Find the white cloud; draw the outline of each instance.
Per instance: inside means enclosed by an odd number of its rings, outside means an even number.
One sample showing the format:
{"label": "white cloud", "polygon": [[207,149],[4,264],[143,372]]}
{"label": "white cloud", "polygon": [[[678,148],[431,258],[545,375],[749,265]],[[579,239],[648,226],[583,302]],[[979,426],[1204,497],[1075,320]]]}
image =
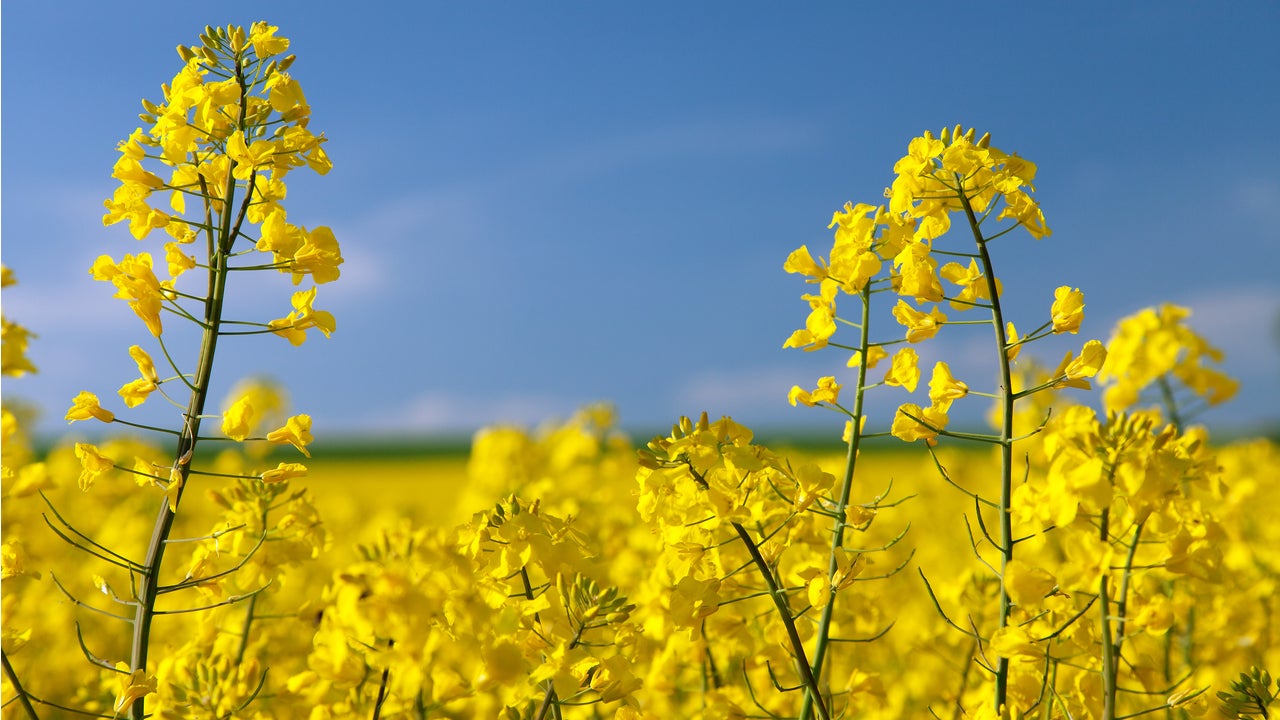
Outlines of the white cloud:
{"label": "white cloud", "polygon": [[372,414],[359,426],[384,431],[403,433],[447,433],[472,432],[482,427],[498,424],[511,424],[527,427],[534,427],[553,419],[569,417],[579,404],[570,399],[546,394],[513,394],[491,398],[485,398],[440,391],[430,391],[415,396],[390,408]]}
{"label": "white cloud", "polygon": [[1280,286],[1274,287],[1248,287],[1205,291],[1191,296],[1182,303],[1193,311],[1188,323],[1224,352],[1227,364],[1239,372],[1278,369],[1277,354],[1280,343]]}

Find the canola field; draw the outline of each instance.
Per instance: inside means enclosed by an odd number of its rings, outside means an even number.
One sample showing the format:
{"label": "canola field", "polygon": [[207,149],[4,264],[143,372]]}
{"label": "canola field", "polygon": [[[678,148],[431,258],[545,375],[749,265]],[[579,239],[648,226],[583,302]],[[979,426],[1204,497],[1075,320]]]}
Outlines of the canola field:
{"label": "canola field", "polygon": [[[89,271],[138,315],[138,333],[119,348],[137,363],[137,377],[67,397],[66,422],[93,425],[103,438],[35,451],[22,408],[4,407],[2,495],[3,708],[6,718],[434,718],[995,719],[1266,718],[1280,710],[1271,670],[1279,671],[1280,449],[1267,439],[1222,443],[1195,418],[1241,390],[1220,368],[1223,355],[1189,326],[1187,309],[1168,304],[1133,313],[1101,336],[1084,340],[1085,294],[1067,283],[1030,298],[1005,296],[1000,261],[1003,244],[1044,239],[1052,232],[1035,196],[1036,164],[959,124],[910,138],[878,205],[851,202],[832,213],[830,248],[780,248],[779,265],[804,292],[784,347],[830,359],[830,373],[791,388],[787,401],[832,416],[832,453],[771,447],[733,419],[691,409],[655,438],[627,438],[605,405],[539,428],[493,427],[477,433],[466,456],[325,455],[307,414],[290,414],[278,386],[244,381],[225,398],[209,397],[224,335],[285,348],[334,331],[336,318],[315,306],[318,286],[340,280],[343,255],[332,229],[300,225],[284,208],[286,174],[331,168],[278,28],[264,23],[204,29],[157,100],[144,100],[141,127],[121,142],[103,224],[126,223],[143,250],[99,257]],[[275,319],[223,317],[233,273],[265,273],[293,290],[288,313]],[[973,332],[988,340],[989,373],[960,378],[944,358],[922,368],[919,348],[941,334]],[[37,370],[26,356],[31,332],[4,318],[4,387]],[[1077,346],[1054,365],[1037,361],[1039,342],[1056,336]],[[987,426],[963,428],[951,418],[959,406],[987,410]],[[142,423],[136,407],[164,408],[168,423]],[[873,398],[894,398],[892,412],[869,412]]]}
{"label": "canola field", "polygon": [[[750,574],[733,548],[679,542],[640,517],[644,474],[631,440],[614,431],[608,410],[594,407],[562,424],[536,429],[492,428],[477,435],[471,455],[315,460],[308,477],[283,494],[227,480],[203,491],[206,498],[175,533],[173,584],[194,578],[195,597],[169,607],[210,606],[206,612],[163,615],[157,622],[159,677],[169,692],[153,699],[165,716],[360,717],[486,717],[535,710],[549,682],[567,697],[594,695],[592,704],[562,709],[565,716],[744,717],[795,712],[797,677],[761,578]],[[973,539],[973,500],[941,479],[929,453],[877,447],[859,461],[869,503],[859,505],[835,621],[828,684],[834,705],[863,717],[913,717],[923,707],[948,717],[965,704],[981,705],[990,688],[978,665],[996,652],[962,631],[991,624],[995,580],[976,557],[990,554],[990,543]],[[4,516],[6,543],[5,643],[38,697],[109,717],[123,676],[87,665],[81,643],[99,657],[126,653],[125,636],[101,613],[118,613],[131,579],[120,567],[91,568],[50,528],[72,535],[56,518],[76,518],[74,541],[99,543],[127,557],[140,552],[137,532],[155,511],[125,472],[99,478],[90,495],[78,489],[81,463],[63,447],[38,464],[5,457],[26,471],[5,490]],[[1126,656],[1145,664],[1134,677],[1148,686],[1130,704],[1165,703],[1181,691],[1228,686],[1242,668],[1276,663],[1274,575],[1280,533],[1261,509],[1278,500],[1273,479],[1280,452],[1265,440],[1216,448],[1218,467],[1197,494],[1214,506],[1211,523],[1187,544],[1165,530],[1156,551],[1182,547],[1184,569],[1131,568]],[[1072,675],[1072,693],[1101,692],[1088,654],[1100,631],[1095,617],[1047,641],[1025,636],[1014,650],[1013,696],[1029,702],[1046,694],[1044,666],[1056,663],[1055,679]],[[820,529],[795,525],[760,544],[793,599],[800,638],[810,640],[823,602],[821,564],[802,555],[829,540]],[[1052,578],[1034,566],[1014,592],[1019,602],[1062,624],[1053,603],[1085,608],[1103,568],[1067,545],[1049,552],[1072,577]],[[937,453],[955,484],[986,493],[999,463],[991,453],[965,450]],[[610,618],[575,624],[575,602],[587,586],[598,603],[605,583],[619,592]],[[796,474],[841,472],[844,456],[810,451],[785,455]],[[566,634],[560,666],[538,661],[558,642],[549,626]],[[523,582],[545,595],[565,594],[557,603],[519,599]],[[720,582],[689,581],[700,564],[714,567]],[[230,472],[245,456],[221,457],[215,471]],[[1217,717],[1214,705],[1194,715]],[[249,601],[232,601],[262,587]]]}

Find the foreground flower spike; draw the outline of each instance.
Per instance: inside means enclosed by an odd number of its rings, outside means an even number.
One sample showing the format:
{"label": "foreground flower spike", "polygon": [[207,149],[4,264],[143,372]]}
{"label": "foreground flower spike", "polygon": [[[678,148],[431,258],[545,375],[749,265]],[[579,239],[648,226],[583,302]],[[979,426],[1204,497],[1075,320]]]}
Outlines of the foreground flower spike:
{"label": "foreground flower spike", "polygon": [[[117,391],[127,408],[136,408],[157,392],[178,408],[168,429],[118,419],[92,392],[80,392],[65,416],[69,423],[91,419],[153,431],[176,440],[170,465],[78,443],[74,451],[81,464],[80,487],[86,491],[106,474],[133,473],[140,491],[153,493],[160,506],[144,559],[125,564],[133,575],[129,596],[117,599],[131,608],[131,645],[114,708],[117,714],[141,720],[149,694],[170,695],[164,685],[174,677],[148,663],[158,599],[184,589],[207,591],[218,583],[198,582],[193,574],[177,584],[160,583],[174,574],[163,566],[175,517],[200,473],[241,479],[250,494],[274,497],[284,492],[289,479],[306,475],[304,465],[280,462],[275,468],[210,473],[192,468],[197,464],[217,348],[231,336],[276,334],[299,346],[314,328],[327,337],[337,328],[333,314],[315,308],[316,286],[338,280],[343,259],[338,241],[328,226],[310,228],[290,222],[284,204],[288,174],[303,167],[324,176],[332,165],[323,148],[325,137],[310,130],[311,109],[299,82],[287,72],[295,60],[276,27],[260,21],[251,27],[205,28],[198,45],[178,47],[182,65],[156,102],[143,100],[142,126],[122,140],[111,174],[120,184],[105,204],[104,225],[126,223],[133,239],[147,243],[158,230],[165,236],[155,250],[97,257],[89,272],[94,279],[110,283],[146,327],[155,348],[129,347],[140,374]],[[237,291],[231,277],[254,271],[278,272],[288,278],[285,288],[307,281],[310,286],[293,291],[287,316],[231,320],[223,315],[228,297]],[[235,442],[250,440],[261,422],[278,422],[277,407],[258,406],[262,393],[244,393],[219,417],[222,435]],[[264,437],[272,443],[291,444],[309,458],[311,416],[298,414]],[[192,322],[201,337],[197,353],[174,353],[168,328],[174,323]],[[257,588],[247,587],[226,605],[253,599],[271,583],[265,578]],[[119,566],[123,556],[96,546],[85,551]],[[235,527],[242,529],[262,525],[268,509]],[[159,373],[152,354],[158,348],[169,368]],[[185,403],[168,389],[175,386],[189,391]],[[197,356],[193,367],[181,367],[176,359]],[[243,565],[257,550],[245,550]],[[216,573],[221,583],[232,573]]]}

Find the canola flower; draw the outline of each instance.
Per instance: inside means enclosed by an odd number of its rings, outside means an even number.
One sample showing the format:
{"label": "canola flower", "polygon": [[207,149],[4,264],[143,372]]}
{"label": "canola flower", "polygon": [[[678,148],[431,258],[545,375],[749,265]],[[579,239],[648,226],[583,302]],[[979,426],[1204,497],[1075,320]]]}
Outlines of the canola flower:
{"label": "canola flower", "polygon": [[[162,609],[161,599],[186,590],[226,592],[226,583],[204,578],[196,568],[175,583],[161,579],[177,513],[193,477],[210,474],[193,468],[206,437],[200,435],[219,342],[232,335],[275,334],[298,346],[313,328],[328,336],[335,328],[332,314],[314,309],[315,287],[294,293],[291,313],[269,322],[225,318],[223,310],[237,272],[272,270],[288,275],[295,286],[305,279],[319,285],[338,279],[342,256],[332,232],[324,227],[309,229],[288,222],[284,205],[286,175],[302,166],[324,175],[332,167],[323,147],[325,138],[308,130],[310,108],[299,83],[287,72],[294,60],[276,27],[261,21],[249,27],[206,28],[199,45],[178,47],[183,66],[162,91],[160,102],[144,101],[141,127],[121,143],[112,175],[120,184],[105,205],[104,225],[126,223],[133,238],[143,242],[156,231],[164,231],[163,264],[149,251],[97,258],[89,271],[94,279],[110,283],[143,323],[165,361],[162,374],[150,351],[138,344],[128,348],[140,376],[122,386],[118,393],[126,408],[137,408],[158,393],[177,409],[177,430],[136,423],[104,407],[95,393],[81,391],[66,414],[68,423],[91,420],[122,425],[173,437],[172,463],[161,463],[143,455],[112,454],[89,443],[76,443],[75,454],[82,466],[78,485],[85,491],[116,469],[135,476],[140,486],[159,488],[162,500],[145,553],[140,559],[94,542],[59,515],[62,536],[76,548],[129,573],[128,591],[111,590],[105,581],[96,584],[119,607],[110,615],[129,622],[132,634],[126,662],[104,660],[86,646],[85,655],[92,663],[128,674],[111,709],[115,714],[143,718],[148,696],[165,694],[154,663],[148,663],[157,616],[178,610]],[[248,439],[257,429],[250,395],[236,399],[221,419],[223,435],[237,443]],[[194,367],[184,368],[167,339],[166,322],[190,322],[199,329],[200,342]],[[280,463],[276,468],[228,474],[262,486],[257,493],[279,492],[281,482],[306,473],[298,463]],[[269,443],[290,444],[307,457],[311,416],[298,414],[264,436]],[[247,634],[257,596],[275,580],[265,576],[257,587],[181,613],[245,602],[250,609],[244,623]],[[211,574],[220,580],[245,571],[269,532],[262,528],[255,548],[245,551],[234,569]],[[232,545],[239,544],[258,522],[241,524]],[[270,255],[266,263],[250,259],[258,253]],[[198,272],[204,282],[188,280]]]}

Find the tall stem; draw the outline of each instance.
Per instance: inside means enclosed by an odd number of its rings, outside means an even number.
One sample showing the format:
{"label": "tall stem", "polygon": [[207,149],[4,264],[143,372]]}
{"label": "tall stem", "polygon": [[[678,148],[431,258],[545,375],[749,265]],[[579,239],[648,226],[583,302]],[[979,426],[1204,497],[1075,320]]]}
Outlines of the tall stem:
{"label": "tall stem", "polygon": [[[1100,581],[1099,596],[1101,619],[1101,628],[1103,697],[1102,720],[1115,720],[1118,670],[1117,663],[1119,638],[1113,639],[1111,618],[1109,576],[1104,572]],[[1103,543],[1109,543],[1109,508],[1104,508],[1101,514],[1100,535]]]}
{"label": "tall stem", "polygon": [[[158,512],[144,561],[138,588],[138,602],[133,625],[130,667],[132,671],[146,670],[153,621],[156,613],[156,602],[161,589],[160,576],[166,546],[189,475],[199,438],[199,430],[209,390],[222,318],[228,272],[228,259],[243,216],[234,219],[236,181],[232,162],[220,197],[221,211],[216,237],[211,223],[207,233],[209,242],[208,293],[206,297],[202,339],[192,389],[174,457],[174,470],[169,481],[179,483],[171,498],[166,497]],[[242,131],[245,121],[247,89],[241,59],[236,58],[236,75],[240,85],[240,116],[236,127]],[[145,717],[145,697],[140,697],[131,705],[130,718],[141,720]],[[214,201],[206,194],[205,199],[207,216]]]}
{"label": "tall stem", "polygon": [[2,661],[4,674],[13,689],[16,693],[16,698],[26,713],[28,717],[34,720],[40,720],[32,704],[29,696],[20,682],[15,671],[9,661],[8,655],[0,652],[0,661]]}
{"label": "tall stem", "polygon": [[[846,464],[839,497],[835,511],[836,518],[833,524],[831,549],[829,559],[828,578],[832,591],[832,596],[822,612],[817,629],[812,669],[812,677],[821,680],[836,598],[834,587],[838,569],[838,556],[843,543],[846,522],[845,518],[850,499],[861,437],[861,424],[867,372],[867,355],[869,348],[870,296],[870,283],[861,290],[862,309],[861,330],[859,346],[863,362],[859,366],[853,410],[852,426],[847,449]],[[806,694],[800,717],[807,720],[811,717],[813,706],[813,694]]]}
{"label": "tall stem", "polygon": [[[1004,578],[1008,563],[1013,559],[1011,508],[1012,480],[1012,451],[1015,396],[1012,387],[1012,374],[1007,352],[1007,339],[996,277],[987,245],[971,203],[964,190],[963,179],[957,176],[957,194],[964,210],[976,243],[989,296],[997,350],[1000,375],[1000,387],[997,395],[1001,422],[999,441],[1001,460],[999,514],[1000,536],[1000,577],[999,628],[1006,628],[1011,611],[1011,604]],[[1005,706],[1008,688],[1009,658],[1000,658],[997,668],[994,701],[997,713]]]}

